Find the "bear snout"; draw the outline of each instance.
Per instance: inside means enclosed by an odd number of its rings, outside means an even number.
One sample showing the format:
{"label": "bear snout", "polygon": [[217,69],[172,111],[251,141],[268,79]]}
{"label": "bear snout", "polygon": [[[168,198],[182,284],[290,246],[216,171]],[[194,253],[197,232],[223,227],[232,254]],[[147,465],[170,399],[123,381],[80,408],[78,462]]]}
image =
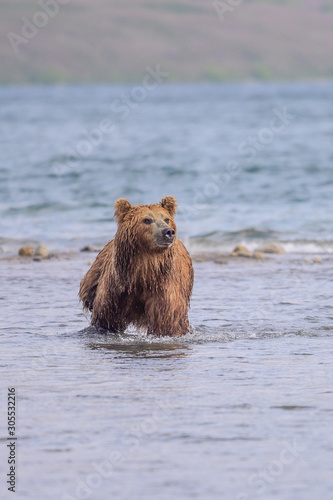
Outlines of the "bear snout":
{"label": "bear snout", "polygon": [[163,239],[167,242],[171,242],[174,240],[175,234],[175,230],[172,228],[168,228],[170,227],[166,228],[162,231]]}
{"label": "bear snout", "polygon": [[155,243],[160,247],[166,248],[170,247],[173,243],[175,239],[175,237],[176,231],[172,228],[168,226],[165,227],[161,226],[163,227],[158,227],[158,228],[155,234]]}

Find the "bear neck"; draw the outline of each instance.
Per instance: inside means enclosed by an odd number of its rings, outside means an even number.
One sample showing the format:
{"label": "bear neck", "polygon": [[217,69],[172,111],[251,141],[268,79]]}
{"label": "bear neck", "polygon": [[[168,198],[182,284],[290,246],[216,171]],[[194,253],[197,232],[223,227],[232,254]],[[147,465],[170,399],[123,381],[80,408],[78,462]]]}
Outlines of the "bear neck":
{"label": "bear neck", "polygon": [[133,245],[128,241],[124,244],[124,240],[117,241],[116,237],[114,241],[115,247],[115,266],[117,274],[123,283],[125,283],[129,289],[134,290],[148,288],[157,290],[162,287],[172,272],[174,264],[174,250],[175,242],[170,248],[153,252],[148,252],[144,249]]}

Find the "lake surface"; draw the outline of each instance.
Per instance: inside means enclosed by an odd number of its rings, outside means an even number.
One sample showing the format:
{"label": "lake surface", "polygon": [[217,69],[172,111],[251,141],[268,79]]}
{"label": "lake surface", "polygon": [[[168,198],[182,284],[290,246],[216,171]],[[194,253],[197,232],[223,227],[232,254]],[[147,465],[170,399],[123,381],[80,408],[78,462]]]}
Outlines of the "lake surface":
{"label": "lake surface", "polygon": [[[4,239],[0,244],[6,251],[11,249],[10,237],[15,240],[34,239],[45,241],[57,249],[62,245],[76,247],[81,242],[94,241],[103,243],[114,235],[113,202],[120,196],[128,197],[132,203],[151,203],[168,194],[173,194],[179,202],[178,224],[181,235],[189,239],[192,246],[228,250],[241,241],[250,244],[266,238],[284,242],[289,250],[322,252],[333,248],[332,190],[333,186],[332,107],[333,85],[166,86],[151,90],[144,102],[135,102],[131,97],[132,87],[68,87],[2,88],[0,92],[1,155],[0,170],[0,234]],[[119,101],[129,98],[128,112],[119,109]],[[113,131],[104,132],[106,120],[114,127]]]}
{"label": "lake surface", "polygon": [[[332,103],[333,85],[289,85],[197,86],[162,86],[151,91],[143,102],[131,101],[130,113],[111,111],[115,101],[132,95],[132,87],[1,88],[0,93],[1,156],[0,167],[0,260],[1,436],[0,498],[14,497],[7,489],[6,409],[7,387],[17,388],[17,498],[153,500],[157,499],[308,500],[332,497],[333,327]],[[180,339],[153,339],[133,330],[120,335],[105,334],[89,327],[89,316],[83,314],[77,297],[79,282],[97,254],[78,251],[85,245],[101,246],[114,236],[113,202],[123,195],[133,203],[152,203],[171,193],[179,201],[178,232],[194,257],[195,281],[190,317],[195,332]],[[218,252],[230,252],[237,243],[252,249],[272,241],[280,242],[288,252],[261,260],[228,257],[216,258]],[[19,246],[44,242],[56,257],[41,262],[16,258]],[[101,123],[112,122],[116,129],[101,136]]]}

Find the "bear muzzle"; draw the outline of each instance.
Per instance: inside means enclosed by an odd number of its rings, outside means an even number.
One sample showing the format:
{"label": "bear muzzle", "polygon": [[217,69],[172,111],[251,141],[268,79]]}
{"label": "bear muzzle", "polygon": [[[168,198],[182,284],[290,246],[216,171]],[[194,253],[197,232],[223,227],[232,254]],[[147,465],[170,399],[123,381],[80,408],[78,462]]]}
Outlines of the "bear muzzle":
{"label": "bear muzzle", "polygon": [[175,230],[172,228],[168,227],[159,232],[155,241],[158,246],[167,248],[168,247],[172,244],[175,238]]}

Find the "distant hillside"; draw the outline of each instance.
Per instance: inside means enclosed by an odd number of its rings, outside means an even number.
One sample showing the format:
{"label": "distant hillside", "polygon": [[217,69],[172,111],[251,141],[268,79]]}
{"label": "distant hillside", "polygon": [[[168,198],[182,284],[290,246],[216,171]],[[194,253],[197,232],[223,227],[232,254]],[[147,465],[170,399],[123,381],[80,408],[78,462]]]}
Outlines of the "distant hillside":
{"label": "distant hillside", "polygon": [[[146,66],[160,64],[162,69],[170,73],[169,81],[231,81],[263,79],[267,80],[326,79],[333,78],[333,2],[329,0],[242,0],[236,8],[231,6],[236,0],[218,2],[199,0],[42,0],[0,0],[0,83],[103,82],[130,82],[143,78]],[[28,23],[27,19],[39,25],[38,29]],[[47,6],[44,11],[40,5],[43,1]],[[219,16],[214,4],[218,5]]]}

